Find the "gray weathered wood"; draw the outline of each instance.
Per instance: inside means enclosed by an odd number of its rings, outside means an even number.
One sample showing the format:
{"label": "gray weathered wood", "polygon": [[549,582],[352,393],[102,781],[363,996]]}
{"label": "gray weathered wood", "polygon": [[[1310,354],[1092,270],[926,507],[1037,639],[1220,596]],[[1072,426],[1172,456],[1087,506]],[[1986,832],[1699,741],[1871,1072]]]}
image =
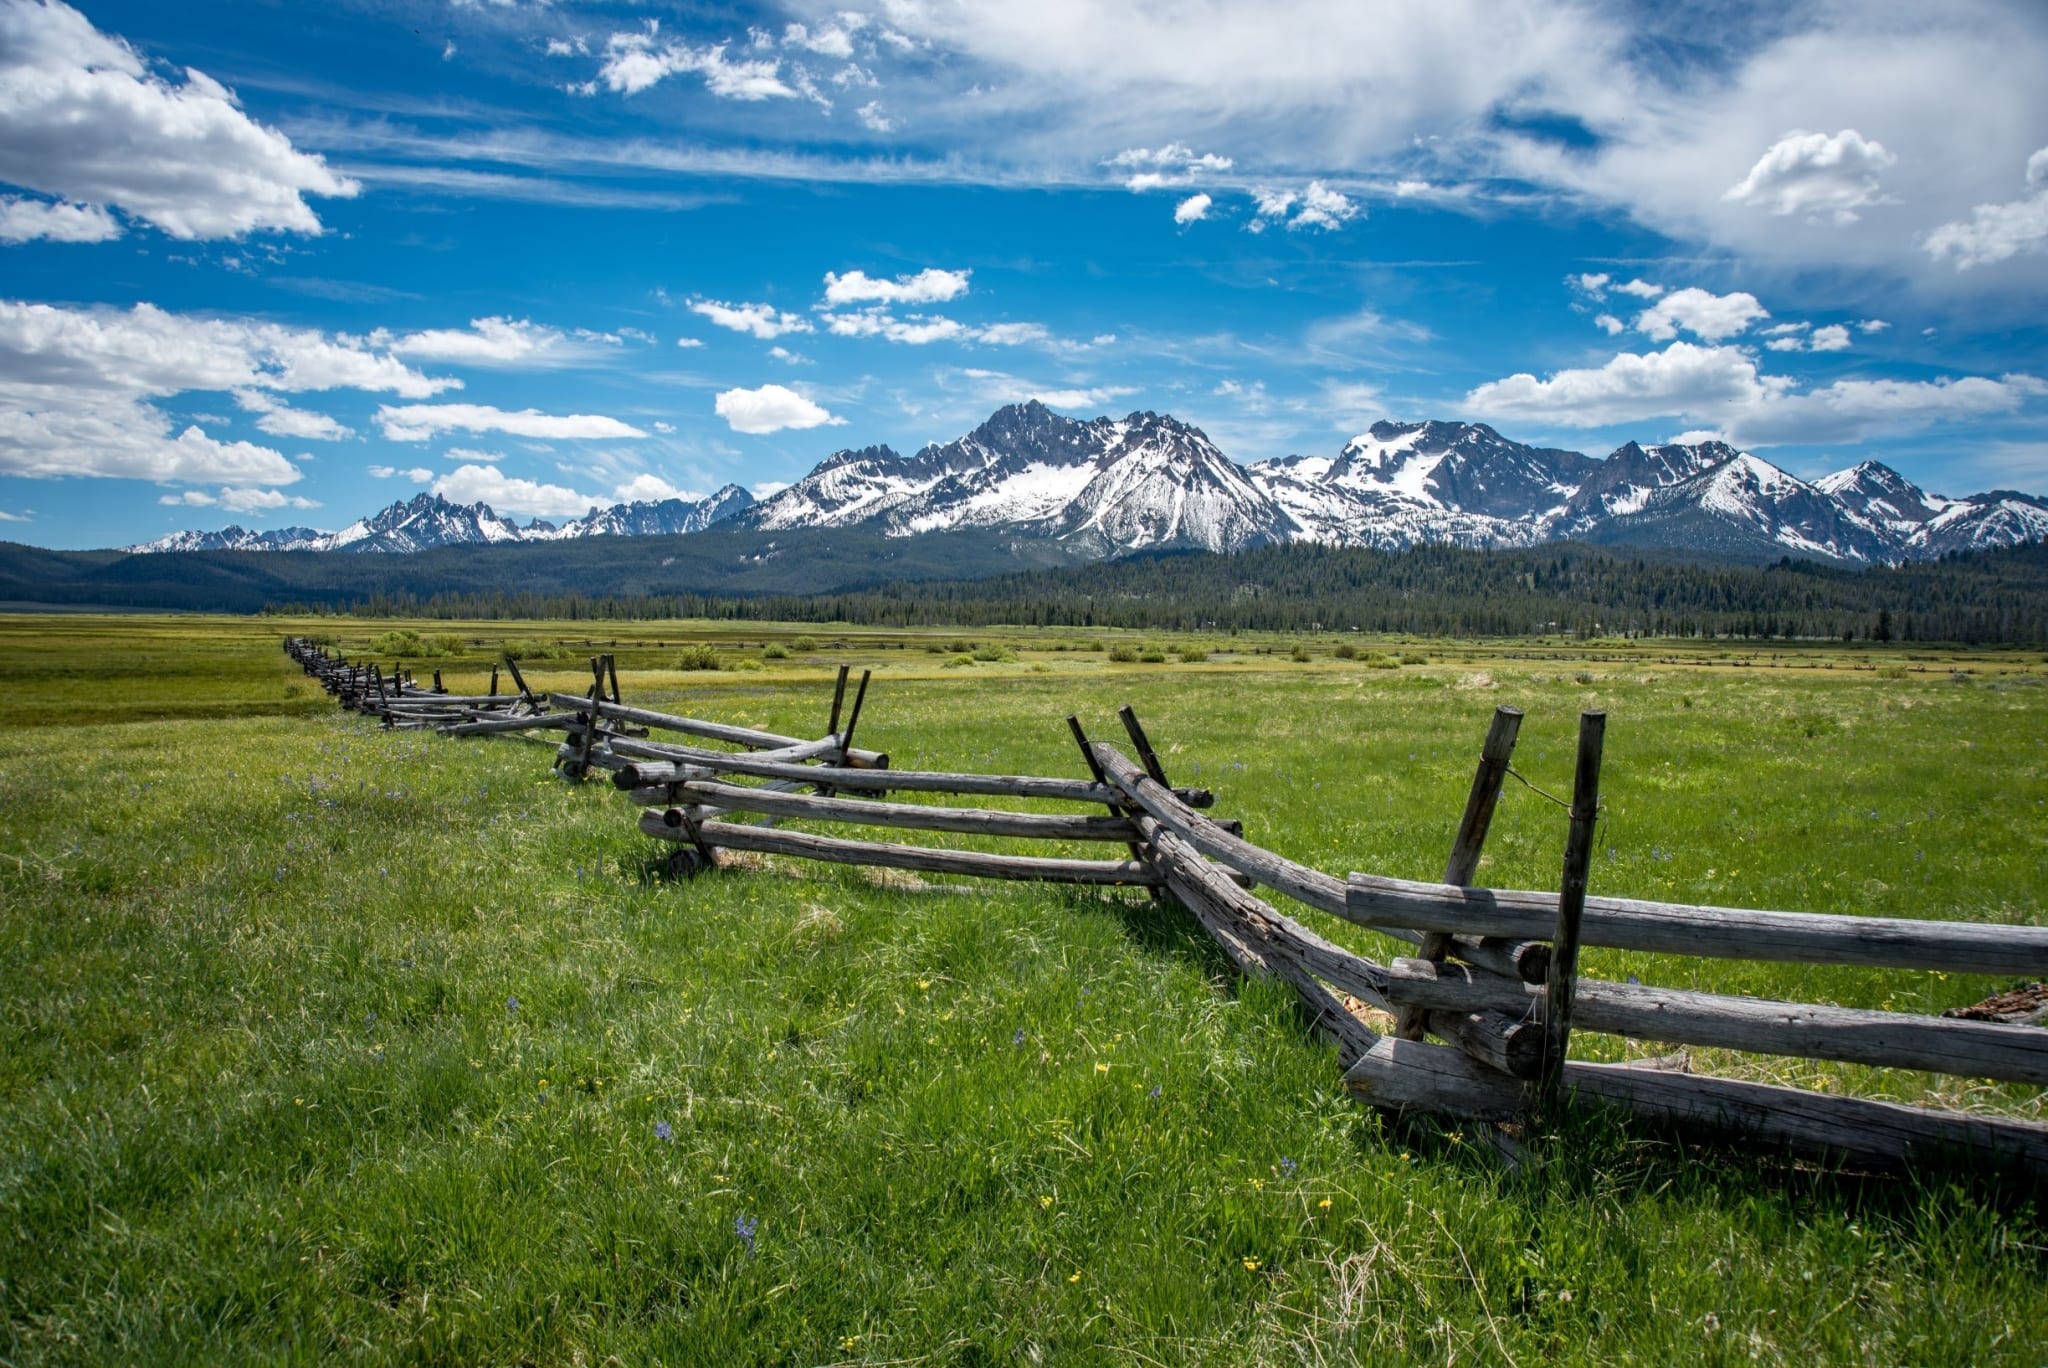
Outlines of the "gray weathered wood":
{"label": "gray weathered wood", "polygon": [[[1306,905],[1348,919],[1345,884],[1333,876],[1323,874],[1255,846],[1201,815],[1158,784],[1112,746],[1097,742],[1091,752],[1112,784],[1129,802],[1189,842],[1204,855]],[[1503,972],[1522,972],[1506,955],[1462,938],[1455,942],[1456,953]],[[1402,928],[1375,928],[1395,938],[1417,943],[1421,935]]]}
{"label": "gray weathered wood", "polygon": [[[1914,920],[1729,908],[1588,896],[1581,925],[1583,945],[1673,954],[1803,963],[1938,970],[2015,977],[2048,974],[2048,928],[1979,923]],[[1368,926],[1420,930],[1459,930],[1531,940],[1554,931],[1558,895],[1548,892],[1467,888],[1354,873],[1349,880],[1348,919]]]}
{"label": "gray weathered wood", "polygon": [[[1688,1138],[1709,1134],[1763,1142],[1795,1153],[1885,1168],[1972,1152],[2041,1169],[2048,1164],[2048,1127],[2022,1121],[1931,1111],[1892,1103],[1677,1072],[1662,1067],[1566,1062],[1561,1086],[1570,1102],[1617,1104],[1647,1122],[1679,1128]],[[1383,1037],[1346,1072],[1346,1083],[1372,1105],[1392,1110],[1424,1110],[1476,1120],[1505,1121],[1521,1116],[1534,1096],[1533,1087],[1488,1070],[1450,1047]]]}
{"label": "gray weathered wood", "polygon": [[[826,862],[893,868],[986,878],[1097,885],[1157,886],[1162,877],[1142,862],[1096,861],[994,854],[841,839],[713,821],[697,826],[697,838],[709,846],[796,857]],[[662,811],[644,811],[639,823],[642,833],[669,841],[687,840],[679,825],[669,826]]]}
{"label": "gray weathered wood", "polygon": [[[1574,1027],[1642,1040],[1919,1070],[2048,1086],[2048,1031],[2038,1027],[1760,999],[1580,979]],[[1540,1020],[1545,990],[1458,967],[1405,958],[1394,960],[1387,970],[1387,997],[1396,1004],[1447,1011],[1498,1011]]]}
{"label": "gray weathered wood", "polygon": [[1577,976],[1582,921],[1592,856],[1605,725],[1605,712],[1588,711],[1581,714],[1569,828],[1563,863],[1551,961],[1546,977],[1546,1007],[1542,1022],[1543,1044],[1542,1078],[1547,1095],[1555,1095],[1567,1054]]}
{"label": "gray weathered wood", "polygon": [[[1446,865],[1443,882],[1458,885],[1472,884],[1509,765],[1523,715],[1518,709],[1502,706],[1495,710],[1469,792],[1467,801]],[[1441,931],[1423,934],[1418,956],[1441,963],[1452,949],[1453,937]],[[1398,1016],[1396,1033],[1405,1039],[1421,1040],[1425,1025],[1421,1012],[1403,1007]]]}
{"label": "gray weathered wood", "polygon": [[494,718],[454,723],[441,728],[443,734],[452,736],[492,734],[550,728],[566,729],[569,724],[569,715],[557,713],[524,717]]}
{"label": "gray weathered wood", "polygon": [[1127,819],[1077,815],[1020,813],[988,809],[967,809],[765,792],[757,788],[699,780],[687,780],[671,785],[676,801],[708,804],[727,809],[803,819],[988,836],[1059,840],[1129,842],[1137,838],[1136,828]]}
{"label": "gray weathered wood", "polygon": [[[962,774],[898,770],[858,771],[824,765],[802,766],[762,760],[758,755],[746,755],[676,746],[661,747],[658,754],[684,764],[730,773],[767,778],[797,778],[816,783],[829,782],[835,789],[877,792],[890,790],[1064,801],[1093,805],[1114,804],[1120,795],[1113,786],[1057,777]],[[639,772],[658,777],[660,769],[636,767],[632,772],[622,771],[622,787],[637,786]],[[1214,801],[1208,790],[1181,790],[1192,795],[1200,807]],[[649,782],[667,782],[657,777]]]}
{"label": "gray weathered wood", "polygon": [[[550,699],[556,707],[587,713],[594,710],[601,716],[742,746],[754,750],[775,750],[807,744],[805,739],[685,717],[651,710],[592,700],[573,694],[551,694]],[[848,765],[857,768],[873,768],[881,757],[878,752],[855,750],[848,752]]]}

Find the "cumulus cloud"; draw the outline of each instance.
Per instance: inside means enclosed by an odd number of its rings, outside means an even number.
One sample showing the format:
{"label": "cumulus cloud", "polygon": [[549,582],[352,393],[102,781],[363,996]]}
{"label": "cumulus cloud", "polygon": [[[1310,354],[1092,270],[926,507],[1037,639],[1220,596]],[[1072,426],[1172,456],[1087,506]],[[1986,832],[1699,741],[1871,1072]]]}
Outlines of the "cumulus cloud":
{"label": "cumulus cloud", "polygon": [[401,356],[474,365],[506,367],[571,365],[601,357],[618,345],[617,339],[585,331],[572,337],[555,328],[535,324],[529,320],[491,317],[474,319],[467,329],[430,329],[399,336],[379,331],[370,340]]}
{"label": "cumulus cloud", "polygon": [[39,227],[36,236],[72,241],[105,240],[119,230],[105,209],[114,207],[179,239],[237,238],[264,228],[318,235],[323,228],[305,196],[348,197],[359,192],[359,184],[330,170],[322,158],[296,150],[286,136],[247,117],[228,90],[203,73],[188,69],[177,83],[152,73],[141,54],[117,37],[103,34],[63,0],[0,0],[0,180],[65,202],[43,206],[41,215],[15,201],[0,218],[12,233]]}
{"label": "cumulus cloud", "polygon": [[0,197],[0,242],[19,243],[37,240],[77,243],[101,242],[120,237],[121,226],[108,211],[100,206],[42,202],[13,196]]}
{"label": "cumulus cloud", "polygon": [[1098,411],[1117,400],[1139,392],[1131,387],[1107,385],[1048,385],[1001,371],[977,368],[967,368],[955,373],[966,380],[976,403],[984,408],[1035,400],[1057,410],[1078,411]]}
{"label": "cumulus cloud", "polygon": [[924,304],[948,301],[968,292],[971,271],[927,268],[914,274],[897,276],[893,280],[872,278],[858,269],[841,274],[829,272],[824,277],[826,305],[833,306],[869,302],[884,304]]}
{"label": "cumulus cloud", "polygon": [[1200,221],[1206,217],[1213,203],[1212,197],[1205,193],[1198,193],[1179,202],[1174,209],[1174,220],[1177,224],[1184,225]]}
{"label": "cumulus cloud", "polygon": [[1594,322],[1610,336],[1616,336],[1626,330],[1626,325],[1621,319],[1610,313],[1601,313],[1595,317]]}
{"label": "cumulus cloud", "polygon": [[845,421],[802,395],[782,385],[770,383],[754,389],[735,388],[718,393],[714,402],[714,410],[736,432],[760,435],[791,429],[807,429],[825,425],[838,425]]}
{"label": "cumulus cloud", "polygon": [[273,395],[257,390],[236,390],[234,396],[242,410],[259,415],[255,423],[261,430],[271,435],[325,441],[341,440],[354,435],[352,430],[326,414],[289,407]]}
{"label": "cumulus cloud", "polygon": [[894,131],[896,125],[894,121],[885,111],[879,101],[870,101],[856,108],[855,113],[860,122],[871,131],[879,133],[888,133]]}
{"label": "cumulus cloud", "polygon": [[657,502],[673,499],[696,501],[704,497],[701,493],[678,487],[656,474],[642,472],[615,488],[613,498],[618,502]]}
{"label": "cumulus cloud", "polygon": [[2025,182],[2031,192],[2018,200],[2002,203],[1979,204],[1973,209],[1971,218],[1942,224],[1927,235],[1922,244],[1928,255],[1938,261],[1953,257],[1958,271],[1999,262],[2021,253],[2039,251],[2048,240],[2048,146],[2033,152],[2026,165]]}
{"label": "cumulus cloud", "polygon": [[597,81],[613,92],[629,96],[645,91],[671,75],[695,72],[703,77],[706,89],[717,97],[743,101],[796,97],[800,92],[780,78],[780,59],[767,58],[734,60],[727,58],[728,43],[696,48],[684,43],[658,41],[658,21],[650,21],[644,30],[614,33],[608,38]]}
{"label": "cumulus cloud", "polygon": [[372,477],[378,479],[389,479],[402,477],[416,484],[426,484],[434,479],[434,473],[430,468],[416,467],[402,470],[391,466],[383,465],[372,465],[367,468],[367,473]]}
{"label": "cumulus cloud", "polygon": [[496,465],[464,465],[434,481],[432,492],[457,504],[488,503],[496,512],[533,517],[576,518],[591,510],[598,501],[569,488],[506,475]]}
{"label": "cumulus cloud", "polygon": [[1736,347],[1703,347],[1681,340],[1660,351],[1645,354],[1621,353],[1599,368],[1566,369],[1543,381],[1525,372],[1478,386],[1466,396],[1466,408],[1486,417],[1543,421],[1587,428],[1635,422],[1672,415],[1699,415],[1762,402],[1770,384],[1759,376],[1754,359]]}
{"label": "cumulus cloud", "polygon": [[782,39],[784,46],[804,49],[821,55],[843,59],[851,58],[854,50],[852,37],[866,22],[865,17],[857,14],[844,14],[839,24],[823,24],[813,28],[794,22],[786,24]]}
{"label": "cumulus cloud", "polygon": [[222,487],[217,494],[198,490],[188,490],[162,496],[157,500],[162,505],[184,507],[218,507],[234,513],[268,512],[287,507],[303,510],[320,507],[319,502],[300,496],[287,496],[273,489],[240,487]]}
{"label": "cumulus cloud", "polygon": [[579,414],[553,415],[530,409],[507,411],[488,405],[460,404],[380,406],[375,417],[387,439],[397,441],[425,441],[442,431],[495,432],[540,439],[594,439],[646,437],[647,433],[608,416]]}
{"label": "cumulus cloud", "polygon": [[1626,282],[1619,283],[1613,286],[1614,292],[1625,294],[1644,299],[1654,299],[1665,293],[1666,287],[1660,284],[1646,281],[1639,278],[1634,278]]}
{"label": "cumulus cloud", "polygon": [[356,388],[421,399],[459,382],[429,377],[355,339],[265,322],[174,314],[144,303],[123,311],[0,301],[0,471],[20,475],[132,478],[166,482],[280,486],[300,479],[299,469],[276,450],[250,442],[218,442],[197,424],[175,422],[155,402],[190,392],[233,392],[264,430],[280,435],[334,439],[348,431],[322,415],[288,409],[276,394]]}
{"label": "cumulus cloud", "polygon": [[1852,443],[1938,424],[2015,413],[2027,400],[2048,395],[2048,383],[2029,375],[1947,378],[1932,381],[1844,380],[1814,391],[1800,391],[1791,379],[1760,374],[1754,356],[1735,346],[1704,347],[1681,341],[1648,355],[1621,353],[1600,367],[1564,370],[1543,381],[1526,372],[1481,385],[1466,395],[1466,408],[1482,416],[1589,428],[1670,418],[1692,419],[1713,427],[1738,444],[1760,446],[1788,443]]}
{"label": "cumulus cloud", "polygon": [[1751,294],[1742,291],[1719,296],[1693,286],[1666,294],[1636,318],[1635,328],[1654,340],[1668,341],[1676,337],[1682,329],[1706,341],[1716,342],[1743,332],[1752,323],[1768,318],[1769,314]]}
{"label": "cumulus cloud", "polygon": [[1763,209],[1774,215],[1827,213],[1839,224],[1855,223],[1859,208],[1885,202],[1881,187],[1881,176],[1896,163],[1897,157],[1876,140],[1866,139],[1856,129],[1844,129],[1833,135],[1796,131],[1786,135],[1765,152],[1742,180],[1726,190],[1722,199]]}
{"label": "cumulus cloud", "polygon": [[749,334],[761,340],[770,340],[789,333],[806,333],[814,330],[809,321],[798,315],[779,311],[766,303],[743,303],[731,304],[706,298],[691,301],[688,307],[717,326]]}
{"label": "cumulus cloud", "polygon": [[1201,178],[1231,169],[1234,163],[1231,158],[1211,153],[1196,154],[1186,143],[1172,142],[1156,149],[1137,147],[1127,149],[1105,160],[1104,165],[1129,173],[1124,182],[1127,188],[1138,193],[1164,188],[1189,185]]}
{"label": "cumulus cloud", "polygon": [[1320,180],[1313,180],[1300,192],[1284,189],[1266,189],[1253,192],[1255,215],[1247,226],[1250,231],[1261,232],[1271,223],[1284,223],[1291,230],[1310,228],[1334,230],[1363,212],[1355,202],[1343,194],[1329,188]]}
{"label": "cumulus cloud", "polygon": [[1832,352],[1846,350],[1851,344],[1849,329],[1843,325],[1829,325],[1814,329],[1807,344],[1812,352]]}

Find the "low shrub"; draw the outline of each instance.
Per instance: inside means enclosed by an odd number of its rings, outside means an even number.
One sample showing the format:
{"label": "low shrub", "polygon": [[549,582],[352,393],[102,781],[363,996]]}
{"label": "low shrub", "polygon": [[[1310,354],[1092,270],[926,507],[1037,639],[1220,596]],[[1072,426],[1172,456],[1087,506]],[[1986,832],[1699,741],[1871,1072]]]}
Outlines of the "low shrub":
{"label": "low shrub", "polygon": [[1206,648],[1194,645],[1186,645],[1179,648],[1177,654],[1180,661],[1189,664],[1206,662],[1210,657],[1210,653]]}
{"label": "low shrub", "polygon": [[677,659],[673,668],[686,671],[716,671],[724,668],[724,662],[715,648],[708,644],[700,644],[687,648]]}
{"label": "low shrub", "polygon": [[943,668],[971,668],[976,663],[974,655],[968,653],[962,653],[952,657],[944,663]]}
{"label": "low shrub", "polygon": [[1310,653],[1305,645],[1296,644],[1290,652],[1290,659],[1298,663],[1305,663],[1311,660]]}
{"label": "low shrub", "polygon": [[1127,644],[1119,644],[1108,649],[1108,659],[1115,663],[1136,663],[1139,659],[1137,648]]}
{"label": "low shrub", "polygon": [[724,668],[738,672],[757,672],[764,671],[767,667],[762,660],[752,657],[737,657],[726,663]]}
{"label": "low shrub", "polygon": [[818,644],[815,638],[807,634],[798,636],[790,644],[790,650],[800,653],[806,653],[815,652],[818,648]]}
{"label": "low shrub", "polygon": [[1166,663],[1167,656],[1164,650],[1155,646],[1147,646],[1139,653],[1138,658],[1142,663]]}
{"label": "low shrub", "polygon": [[1374,651],[1369,653],[1363,658],[1363,662],[1367,668],[1378,669],[1399,669],[1401,664],[1400,660],[1394,656],[1384,652]]}
{"label": "low shrub", "polygon": [[443,657],[460,653],[464,643],[458,635],[433,635],[424,637],[411,629],[398,629],[382,633],[368,644],[368,654],[401,658],[414,658]]}
{"label": "low shrub", "polygon": [[1429,662],[1425,655],[1416,651],[1402,652],[1399,658],[1399,663],[1405,666],[1425,665]]}
{"label": "low shrub", "polygon": [[763,648],[762,655],[763,660],[784,660],[790,657],[789,649],[777,643],[772,643]]}
{"label": "low shrub", "polygon": [[1339,644],[1332,653],[1336,658],[1346,660],[1353,660],[1357,658],[1359,653],[1357,647],[1347,642]]}
{"label": "low shrub", "polygon": [[507,639],[501,643],[499,655],[501,659],[509,661],[532,660],[553,660],[569,658],[575,654],[570,648],[560,642],[523,641]]}

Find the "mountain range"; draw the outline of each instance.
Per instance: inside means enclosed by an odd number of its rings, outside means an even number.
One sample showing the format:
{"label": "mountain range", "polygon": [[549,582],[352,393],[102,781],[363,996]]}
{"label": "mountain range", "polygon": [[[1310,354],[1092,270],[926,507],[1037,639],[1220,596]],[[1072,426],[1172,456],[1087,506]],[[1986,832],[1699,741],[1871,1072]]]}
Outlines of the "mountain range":
{"label": "mountain range", "polygon": [[1723,442],[1622,446],[1604,458],[1514,442],[1483,423],[1377,423],[1330,457],[1298,455],[1238,466],[1200,430],[1169,415],[1138,411],[1122,419],[1072,420],[1035,401],[1002,408],[967,435],[904,457],[884,445],[836,452],[795,483],[758,502],[734,484],[704,499],[617,504],[562,525],[511,522],[482,503],[461,505],[424,493],[329,534],[306,528],[176,533],[128,551],[261,550],[407,553],[451,545],[689,534],[720,524],[759,530],[858,528],[892,538],[977,529],[1064,559],[1089,560],[1173,547],[1231,551],[1295,542],[1394,549],[1428,543],[1477,548],[1524,547],[1563,539],[1758,560],[1789,554],[1846,564],[1891,564],[2048,539],[2048,498],[2003,490],[1956,498],[1927,493],[1882,463],[1867,462],[1811,483]]}

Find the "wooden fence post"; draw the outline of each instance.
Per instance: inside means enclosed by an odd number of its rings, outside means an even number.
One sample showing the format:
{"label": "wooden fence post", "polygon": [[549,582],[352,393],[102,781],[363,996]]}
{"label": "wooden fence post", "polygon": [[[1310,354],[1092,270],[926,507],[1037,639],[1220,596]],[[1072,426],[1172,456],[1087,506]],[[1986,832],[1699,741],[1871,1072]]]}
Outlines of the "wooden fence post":
{"label": "wooden fence post", "polygon": [[[1524,715],[1518,709],[1502,706],[1495,711],[1472,782],[1463,816],[1446,867],[1443,883],[1461,886],[1468,885],[1474,877]],[[1402,1039],[1419,1040],[1424,1036],[1426,1011],[1404,1005],[1398,1016],[1397,1033]],[[1441,964],[1450,950],[1453,936],[1442,932],[1425,933],[1417,957]]]}
{"label": "wooden fence post", "polygon": [[1551,958],[1547,976],[1544,1021],[1544,1048],[1541,1097],[1546,1108],[1555,1102],[1561,1084],[1569,1039],[1571,1014],[1575,992],[1581,924],[1585,904],[1598,804],[1599,782],[1606,716],[1602,711],[1582,712],[1573,789],[1570,828],[1565,852]]}

